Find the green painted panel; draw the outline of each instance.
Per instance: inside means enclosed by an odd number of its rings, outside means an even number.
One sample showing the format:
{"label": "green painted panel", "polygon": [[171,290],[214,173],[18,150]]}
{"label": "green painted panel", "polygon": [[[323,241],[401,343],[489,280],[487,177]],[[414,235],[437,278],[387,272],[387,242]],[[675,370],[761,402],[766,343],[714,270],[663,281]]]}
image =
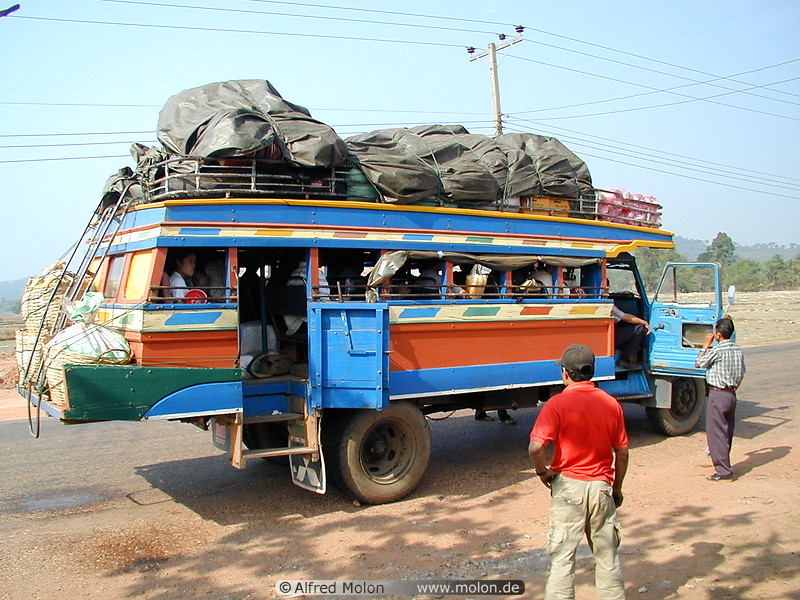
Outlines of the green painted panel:
{"label": "green painted panel", "polygon": [[500,310],[501,307],[497,306],[490,306],[484,307],[479,306],[475,307],[470,307],[464,311],[464,315],[468,317],[479,317],[483,316],[487,317],[496,316]]}
{"label": "green painted panel", "polygon": [[123,420],[138,421],[150,408],[169,394],[190,386],[208,383],[241,381],[241,371],[237,369],[221,368],[194,368],[148,367],[125,365],[69,365],[64,367],[70,407],[64,414],[64,420],[88,421],[107,420]]}

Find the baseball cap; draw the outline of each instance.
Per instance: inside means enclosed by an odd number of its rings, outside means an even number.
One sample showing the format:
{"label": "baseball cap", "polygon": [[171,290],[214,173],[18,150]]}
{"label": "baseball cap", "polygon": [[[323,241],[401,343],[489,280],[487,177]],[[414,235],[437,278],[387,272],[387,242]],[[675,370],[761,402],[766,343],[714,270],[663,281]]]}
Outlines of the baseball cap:
{"label": "baseball cap", "polygon": [[591,349],[584,345],[578,344],[572,344],[563,352],[562,357],[554,363],[559,366],[563,366],[567,371],[587,373],[594,370],[594,366],[595,356]]}

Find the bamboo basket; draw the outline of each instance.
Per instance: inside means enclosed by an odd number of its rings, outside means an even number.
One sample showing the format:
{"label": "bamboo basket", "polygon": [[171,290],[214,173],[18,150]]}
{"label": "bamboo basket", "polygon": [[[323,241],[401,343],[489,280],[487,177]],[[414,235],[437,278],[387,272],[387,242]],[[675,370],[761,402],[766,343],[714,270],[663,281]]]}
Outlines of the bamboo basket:
{"label": "bamboo basket", "polygon": [[[44,343],[50,336],[48,331],[43,330],[39,338],[38,344],[34,345],[36,341],[37,335],[37,331],[27,331],[23,329],[16,331],[15,335],[16,341],[16,356],[19,375],[19,380],[21,385],[37,381],[43,361],[44,347]],[[26,371],[29,376],[25,379]]]}

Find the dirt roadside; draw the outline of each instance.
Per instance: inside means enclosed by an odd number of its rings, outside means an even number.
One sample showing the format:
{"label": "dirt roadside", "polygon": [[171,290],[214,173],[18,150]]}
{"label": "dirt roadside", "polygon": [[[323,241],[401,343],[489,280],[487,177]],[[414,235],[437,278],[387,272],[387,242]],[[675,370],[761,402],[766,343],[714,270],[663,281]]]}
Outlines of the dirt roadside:
{"label": "dirt roadside", "polygon": [[[355,507],[334,492],[322,497],[295,491],[285,482],[275,489],[267,479],[263,504],[247,499],[242,507],[231,499],[230,513],[218,511],[212,519],[192,502],[153,486],[135,509],[120,502],[92,512],[31,513],[24,524],[13,528],[0,553],[0,598],[138,598],[157,600],[201,597],[234,600],[275,598],[275,582],[281,579],[360,579],[383,580],[448,578],[523,579],[528,589],[525,598],[541,598],[548,565],[544,549],[547,531],[547,492],[530,472],[525,453],[525,437],[538,411],[518,411],[519,425],[509,428],[496,423],[475,423],[468,414],[461,414],[464,432],[474,431],[497,444],[491,452],[470,446],[471,436],[441,452],[419,490],[407,499],[391,505]],[[733,460],[737,479],[732,483],[709,483],[704,477],[710,473],[702,428],[686,436],[665,439],[648,432],[641,407],[625,406],[632,447],[625,505],[620,510],[624,539],[621,551],[629,597],[645,600],[800,600],[800,524],[795,507],[800,480],[800,456],[793,452],[798,436],[790,422],[800,419],[800,406],[789,399],[760,398],[759,390],[771,380],[767,369],[751,369],[742,388]],[[784,293],[773,305],[741,294],[733,313],[743,346],[800,340],[800,293]],[[595,598],[588,547],[580,547],[577,600]],[[25,406],[12,390],[2,390],[0,416],[6,392],[24,418]],[[508,450],[498,462],[498,447]]]}

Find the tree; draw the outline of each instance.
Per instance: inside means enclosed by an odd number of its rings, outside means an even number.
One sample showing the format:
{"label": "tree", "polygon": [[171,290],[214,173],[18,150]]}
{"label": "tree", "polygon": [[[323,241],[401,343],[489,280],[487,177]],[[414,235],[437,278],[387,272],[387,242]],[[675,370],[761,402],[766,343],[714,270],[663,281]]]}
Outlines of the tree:
{"label": "tree", "polygon": [[756,291],[760,290],[762,286],[761,275],[761,263],[748,259],[737,261],[725,269],[724,281],[726,286],[733,285],[740,291]]}
{"label": "tree", "polygon": [[635,255],[639,271],[646,289],[649,292],[653,292],[658,284],[665,264],[669,262],[686,262],[686,258],[673,249],[655,249],[643,247],[636,250],[633,254]]}
{"label": "tree", "polygon": [[764,263],[764,277],[766,288],[770,290],[785,290],[791,287],[790,282],[791,278],[787,268],[787,264],[779,254],[775,254],[774,256]]}
{"label": "tree", "polygon": [[706,250],[698,256],[698,262],[714,262],[718,263],[724,267],[728,266],[734,263],[736,259],[734,241],[725,233],[719,232]]}

